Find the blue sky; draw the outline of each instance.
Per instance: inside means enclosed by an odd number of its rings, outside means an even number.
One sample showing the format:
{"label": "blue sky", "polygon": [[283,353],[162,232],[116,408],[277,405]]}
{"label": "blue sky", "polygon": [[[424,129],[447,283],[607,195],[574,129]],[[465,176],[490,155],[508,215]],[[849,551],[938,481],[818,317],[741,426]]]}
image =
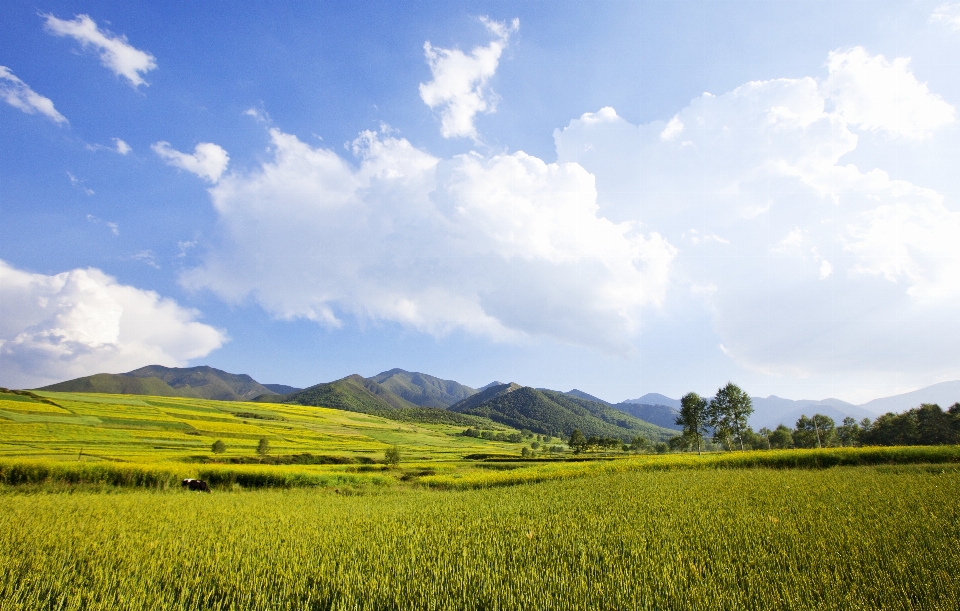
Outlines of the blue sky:
{"label": "blue sky", "polygon": [[0,29],[0,385],[28,387],[99,372],[122,372],[148,364],[207,364],[268,382],[302,385],[400,367],[480,386],[495,379],[564,390],[576,387],[613,402],[657,391],[674,397],[693,389],[706,394],[731,379],[755,394],[862,401],[960,377],[960,240],[958,138],[960,3],[804,2],[304,3],[283,9],[243,2],[8,2]]}

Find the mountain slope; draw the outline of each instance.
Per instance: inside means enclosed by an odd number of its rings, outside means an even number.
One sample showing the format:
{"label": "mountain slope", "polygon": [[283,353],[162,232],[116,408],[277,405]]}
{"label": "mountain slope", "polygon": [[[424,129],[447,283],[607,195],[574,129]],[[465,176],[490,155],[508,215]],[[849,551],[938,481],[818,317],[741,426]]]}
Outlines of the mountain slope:
{"label": "mountain slope", "polygon": [[354,374],[333,382],[318,384],[298,392],[275,399],[279,402],[311,406],[317,406],[378,415],[401,409],[418,407],[375,382]]}
{"label": "mountain slope", "polygon": [[151,365],[121,375],[140,378],[154,377],[162,380],[175,389],[188,389],[203,398],[219,400],[248,400],[263,394],[271,394],[271,391],[246,374],[233,374],[207,366],[202,366],[187,368],[170,368],[157,365]]}
{"label": "mountain slope", "polygon": [[489,385],[479,392],[449,407],[450,411],[461,412],[465,412],[493,399],[497,397],[524,388],[515,383],[509,383],[507,384]]}
{"label": "mountain slope", "polygon": [[676,425],[676,419],[679,415],[679,411],[671,406],[660,404],[642,404],[631,402],[622,402],[612,407],[638,418],[656,425],[662,427],[674,430],[682,430],[682,426]]}
{"label": "mountain slope", "polygon": [[[672,437],[674,432],[637,419],[604,404],[574,397],[555,391],[544,391],[512,384],[492,388],[450,407],[454,411],[483,417],[514,427],[546,434],[568,436],[577,428],[586,436],[616,437],[627,440],[641,434],[654,442]],[[486,400],[477,402],[477,398],[486,393],[492,394]]]}
{"label": "mountain slope", "polygon": [[262,394],[274,395],[273,391],[267,389],[245,374],[233,374],[207,366],[187,368],[172,368],[156,365],[152,365],[121,374],[97,374],[55,384],[38,389],[59,392],[75,392],[172,396],[234,401],[251,399]]}
{"label": "mountain slope", "polygon": [[401,369],[392,369],[367,379],[379,384],[396,395],[418,406],[436,408],[446,408],[472,395],[477,394],[476,390],[451,380],[445,380],[417,372],[408,372]]}
{"label": "mountain slope", "polygon": [[612,404],[580,390],[576,389],[573,389],[563,394],[573,397],[578,398],[600,403],[607,405],[612,406]]}
{"label": "mountain slope", "polygon": [[154,377],[141,378],[124,376],[123,374],[96,374],[62,382],[36,389],[37,390],[57,392],[118,394],[167,396],[200,398],[196,395],[173,388],[161,379]]}

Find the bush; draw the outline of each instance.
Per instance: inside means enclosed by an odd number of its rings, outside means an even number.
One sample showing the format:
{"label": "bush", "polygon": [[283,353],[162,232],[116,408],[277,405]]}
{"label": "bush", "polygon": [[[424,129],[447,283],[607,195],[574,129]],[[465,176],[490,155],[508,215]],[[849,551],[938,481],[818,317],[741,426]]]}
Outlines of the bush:
{"label": "bush", "polygon": [[384,454],[384,462],[389,465],[394,467],[399,465],[401,461],[401,454],[399,446],[395,445],[386,450]]}
{"label": "bush", "polygon": [[269,440],[265,437],[261,437],[259,441],[256,453],[261,456],[265,456],[269,453],[270,449],[270,445]]}
{"label": "bush", "polygon": [[216,440],[212,445],[211,451],[216,454],[223,454],[226,450],[226,444],[221,440]]}

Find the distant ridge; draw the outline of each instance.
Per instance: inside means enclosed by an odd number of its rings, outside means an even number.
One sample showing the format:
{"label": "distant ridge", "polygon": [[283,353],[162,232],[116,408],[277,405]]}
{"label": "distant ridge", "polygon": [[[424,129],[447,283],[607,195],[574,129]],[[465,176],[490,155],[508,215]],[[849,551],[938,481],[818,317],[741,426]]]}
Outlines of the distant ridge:
{"label": "distant ridge", "polygon": [[303,390],[303,388],[296,387],[280,384],[263,384],[264,387],[273,392],[282,395],[291,394]]}
{"label": "distant ridge", "polygon": [[658,426],[674,430],[682,430],[682,426],[676,424],[676,419],[679,415],[679,411],[669,405],[657,404],[642,404],[631,402],[624,402],[612,406],[617,409]]}
{"label": "distant ridge", "polygon": [[483,391],[495,386],[499,386],[504,384],[503,383],[498,381],[494,381],[492,382],[487,384],[476,390],[481,391]]}
{"label": "distant ridge", "polygon": [[416,372],[410,372],[397,368],[378,374],[367,379],[379,384],[396,395],[418,406],[444,409],[472,395],[477,394],[477,390],[450,380],[445,380],[425,374]]}
{"label": "distant ridge", "polygon": [[613,404],[598,398],[585,392],[581,391],[577,389],[573,389],[564,393],[569,396],[587,400],[596,402],[611,406],[613,406]]}
{"label": "distant ridge", "polygon": [[671,398],[658,393],[648,393],[637,399],[624,400],[622,403],[626,403],[652,405],[664,405],[679,410],[681,406],[680,400]]}

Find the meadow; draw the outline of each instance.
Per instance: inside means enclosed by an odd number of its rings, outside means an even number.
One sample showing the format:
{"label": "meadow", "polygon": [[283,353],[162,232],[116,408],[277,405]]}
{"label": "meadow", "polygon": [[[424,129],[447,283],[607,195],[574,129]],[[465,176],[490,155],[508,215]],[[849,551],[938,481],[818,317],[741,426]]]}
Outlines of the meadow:
{"label": "meadow", "polygon": [[960,471],[955,465],[915,466],[839,467],[822,470],[720,469],[634,472],[476,490],[450,491],[394,487],[348,497],[328,489],[260,490],[209,494],[119,489],[112,494],[0,493],[0,609],[821,609],[960,609]]}
{"label": "meadow", "polygon": [[[938,609],[960,609],[960,454],[959,446],[859,448],[684,454],[612,454],[521,460],[518,444],[463,436],[461,427],[397,422],[362,414],[312,407],[133,396],[44,393],[42,398],[4,396],[0,402],[0,611],[47,609]],[[337,460],[328,464],[230,464],[253,458],[259,438],[269,437],[272,458],[309,455]],[[213,484],[213,494],[186,492],[178,484],[183,477],[201,477]],[[384,450],[399,444],[404,457],[399,467],[382,464]],[[227,453],[213,456],[210,445],[217,438],[227,443]]]}

